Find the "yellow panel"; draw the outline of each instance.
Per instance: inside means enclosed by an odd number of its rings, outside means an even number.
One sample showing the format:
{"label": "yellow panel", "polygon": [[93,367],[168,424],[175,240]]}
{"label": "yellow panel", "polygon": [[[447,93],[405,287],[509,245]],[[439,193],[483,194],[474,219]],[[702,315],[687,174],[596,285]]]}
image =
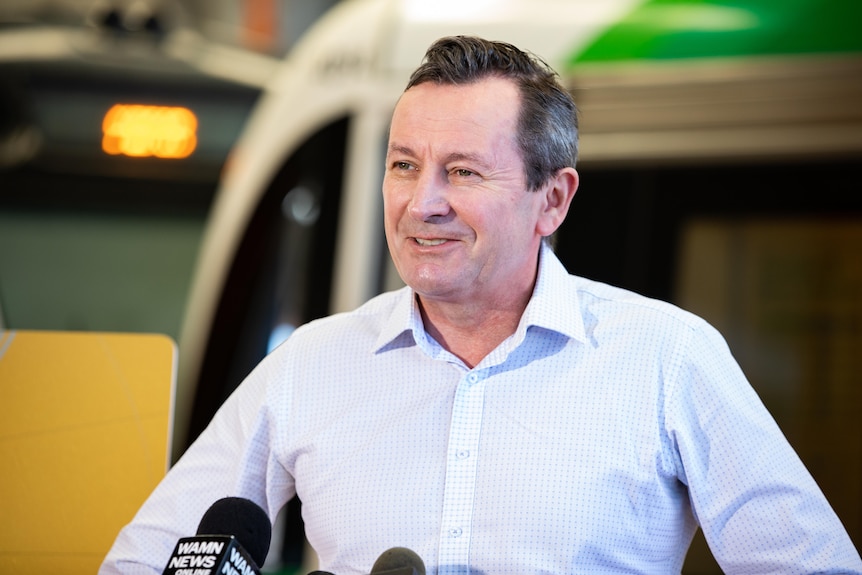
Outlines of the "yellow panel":
{"label": "yellow panel", "polygon": [[4,415],[0,420],[0,461],[4,461],[0,482],[0,573],[95,573],[121,527],[127,523],[165,473],[168,463],[176,348],[174,342],[164,335],[78,332],[0,331],[0,390]]}

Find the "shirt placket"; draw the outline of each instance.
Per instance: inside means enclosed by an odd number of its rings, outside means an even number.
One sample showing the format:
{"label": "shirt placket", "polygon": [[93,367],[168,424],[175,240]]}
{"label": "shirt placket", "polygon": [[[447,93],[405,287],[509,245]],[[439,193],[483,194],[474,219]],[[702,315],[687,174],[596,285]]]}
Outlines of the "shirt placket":
{"label": "shirt placket", "polygon": [[469,371],[462,376],[455,393],[449,437],[439,551],[439,575],[450,575],[469,572],[469,551],[471,538],[473,509],[485,388],[483,378],[476,371]]}

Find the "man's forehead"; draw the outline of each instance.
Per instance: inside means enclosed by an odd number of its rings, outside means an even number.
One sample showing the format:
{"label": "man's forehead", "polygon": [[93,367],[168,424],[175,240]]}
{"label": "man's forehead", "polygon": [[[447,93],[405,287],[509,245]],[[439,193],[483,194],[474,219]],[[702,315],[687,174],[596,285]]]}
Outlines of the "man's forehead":
{"label": "man's forehead", "polygon": [[423,129],[445,131],[465,130],[469,132],[488,130],[497,130],[503,132],[509,132],[516,129],[519,115],[519,98],[512,94],[513,84],[506,87],[498,85],[475,83],[467,85],[442,85],[426,83],[412,87],[401,96],[394,109],[390,129],[390,138],[398,132],[398,139],[409,140],[413,129],[420,125]]}
{"label": "man's forehead", "polygon": [[410,106],[416,102],[421,102],[425,104],[446,101],[452,99],[463,98],[469,102],[471,96],[475,98],[474,104],[478,107],[497,108],[500,102],[511,104],[514,109],[518,109],[521,97],[520,89],[514,80],[497,76],[489,76],[484,78],[470,82],[457,84],[453,83],[424,82],[413,86],[403,92],[396,102],[395,112]]}

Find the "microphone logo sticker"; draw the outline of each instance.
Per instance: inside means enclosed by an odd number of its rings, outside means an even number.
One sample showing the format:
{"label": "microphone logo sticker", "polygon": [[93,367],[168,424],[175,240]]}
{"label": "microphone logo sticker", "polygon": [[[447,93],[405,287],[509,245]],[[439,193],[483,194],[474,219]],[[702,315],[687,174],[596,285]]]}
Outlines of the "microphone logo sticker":
{"label": "microphone logo sticker", "polygon": [[180,539],[162,575],[256,575],[260,572],[233,536],[197,536],[188,538]]}

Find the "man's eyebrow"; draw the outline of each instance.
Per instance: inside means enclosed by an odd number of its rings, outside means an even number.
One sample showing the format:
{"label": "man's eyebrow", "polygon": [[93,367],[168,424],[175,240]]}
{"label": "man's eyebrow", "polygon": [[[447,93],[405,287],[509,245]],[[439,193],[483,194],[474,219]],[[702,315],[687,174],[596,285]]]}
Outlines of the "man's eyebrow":
{"label": "man's eyebrow", "polygon": [[415,154],[413,150],[409,147],[404,145],[394,144],[390,144],[387,151],[389,155],[393,153],[398,153],[409,156],[414,156]]}
{"label": "man's eyebrow", "polygon": [[445,163],[466,161],[484,166],[485,162],[484,158],[478,154],[466,152],[453,152],[446,156]]}

